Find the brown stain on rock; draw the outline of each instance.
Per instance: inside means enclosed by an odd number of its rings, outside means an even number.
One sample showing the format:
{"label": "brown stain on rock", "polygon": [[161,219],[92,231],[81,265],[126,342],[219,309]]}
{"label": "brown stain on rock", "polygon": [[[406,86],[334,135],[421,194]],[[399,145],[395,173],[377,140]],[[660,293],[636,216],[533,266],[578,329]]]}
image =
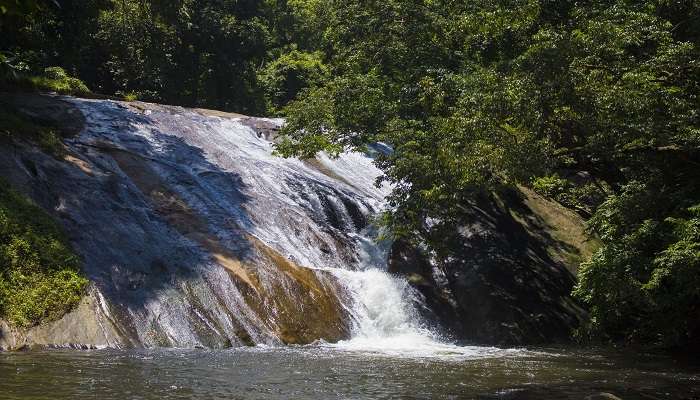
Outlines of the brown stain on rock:
{"label": "brown stain on rock", "polygon": [[354,188],[354,185],[343,177],[337,174],[321,163],[321,161],[315,158],[310,158],[312,159],[307,159],[303,160],[303,163],[313,169],[333,179],[344,183]]}
{"label": "brown stain on rock", "polygon": [[[250,244],[253,251],[244,261],[234,252],[225,247],[209,228],[207,222],[179,196],[167,187],[160,177],[148,164],[146,159],[125,150],[106,145],[97,145],[104,151],[111,155],[122,170],[151,202],[155,211],[171,226],[187,238],[197,243],[209,252],[214,260],[229,272],[248,304],[278,337],[285,344],[305,344],[320,339],[335,341],[348,337],[349,331],[347,314],[338,297],[342,290],[328,273],[299,266],[257,238],[247,233],[241,233],[243,239]],[[233,226],[236,231],[240,228]]]}
{"label": "brown stain on rock", "polygon": [[93,171],[89,164],[83,160],[71,154],[65,154],[63,157],[64,160],[74,165],[80,169],[85,173],[89,175],[93,175]]}
{"label": "brown stain on rock", "polygon": [[272,267],[272,271],[277,271],[277,279],[273,280],[265,296],[252,299],[251,303],[261,314],[274,315],[273,324],[279,338],[286,344],[304,344],[319,339],[330,341],[336,341],[349,337],[348,316],[338,297],[343,291],[329,273],[300,266],[288,259],[255,237],[250,236],[250,241],[261,256],[262,264]]}

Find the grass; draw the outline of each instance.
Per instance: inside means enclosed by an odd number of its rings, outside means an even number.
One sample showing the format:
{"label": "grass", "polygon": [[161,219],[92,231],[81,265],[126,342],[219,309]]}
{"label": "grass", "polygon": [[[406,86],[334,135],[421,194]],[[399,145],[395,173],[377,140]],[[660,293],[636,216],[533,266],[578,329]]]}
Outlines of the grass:
{"label": "grass", "polygon": [[81,274],[79,260],[72,250],[57,224],[46,212],[23,196],[9,188],[6,182],[0,180],[0,317],[19,327],[28,327],[47,321],[58,319],[77,305],[85,292],[88,282]]}
{"label": "grass", "polygon": [[90,90],[80,79],[69,76],[61,67],[49,67],[44,70],[44,74],[40,76],[31,76],[18,74],[6,79],[2,83],[3,90],[18,91],[56,92],[60,94],[77,96],[82,97],[91,97],[94,95]]}
{"label": "grass", "polygon": [[121,94],[122,99],[125,101],[131,102],[136,101],[140,98],[139,97],[137,93],[133,91],[129,91],[131,92],[122,93],[118,93],[116,94]]}

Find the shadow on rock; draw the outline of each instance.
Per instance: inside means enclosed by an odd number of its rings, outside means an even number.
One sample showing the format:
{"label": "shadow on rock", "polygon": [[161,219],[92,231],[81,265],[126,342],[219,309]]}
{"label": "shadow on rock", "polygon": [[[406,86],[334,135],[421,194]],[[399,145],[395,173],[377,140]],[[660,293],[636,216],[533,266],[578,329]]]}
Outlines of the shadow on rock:
{"label": "shadow on rock", "polygon": [[[523,189],[480,194],[458,219],[463,223],[459,227],[439,230],[434,238],[441,250],[432,257],[403,241],[397,241],[392,248],[389,260],[390,271],[405,275],[423,296],[427,307],[424,311],[426,317],[444,328],[448,335],[461,342],[494,345],[517,345],[547,343],[570,340],[572,332],[585,316],[585,312],[570,296],[575,280],[569,261],[590,250],[577,247],[582,244],[563,236],[554,225],[567,224],[567,228],[575,229],[578,236],[584,237],[583,222],[576,216],[559,209],[560,221],[537,213],[533,201],[547,202],[528,191]],[[556,207],[550,203],[546,207]]]}

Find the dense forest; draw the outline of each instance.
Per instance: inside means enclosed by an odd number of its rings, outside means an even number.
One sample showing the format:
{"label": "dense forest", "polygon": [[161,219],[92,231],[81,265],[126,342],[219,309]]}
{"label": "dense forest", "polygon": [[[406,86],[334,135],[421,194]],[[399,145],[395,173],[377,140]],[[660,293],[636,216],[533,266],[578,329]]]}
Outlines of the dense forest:
{"label": "dense forest", "polygon": [[437,255],[446,256],[439,240],[443,231],[457,228],[474,194],[510,185],[525,185],[579,213],[589,221],[589,233],[600,240],[601,246],[580,268],[575,295],[590,308],[590,322],[577,333],[580,339],[675,346],[700,345],[700,3],[692,0],[606,0],[585,2],[541,0],[458,1],[448,0],[81,0],[37,1],[1,0],[0,5],[0,78],[5,89],[63,85],[64,92],[87,95],[89,91],[117,97],[288,118],[276,151],[283,156],[311,157],[321,150],[334,154],[382,140],[395,150],[376,159],[385,180],[395,186],[390,198],[391,209],[382,220],[395,235],[428,245]]}

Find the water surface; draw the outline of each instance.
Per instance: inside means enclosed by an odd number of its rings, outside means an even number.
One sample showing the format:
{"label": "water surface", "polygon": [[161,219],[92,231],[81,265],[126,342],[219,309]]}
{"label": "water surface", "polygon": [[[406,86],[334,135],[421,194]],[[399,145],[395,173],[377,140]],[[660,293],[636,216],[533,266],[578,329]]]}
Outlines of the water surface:
{"label": "water surface", "polygon": [[225,350],[120,350],[66,351],[60,350],[20,353],[0,353],[0,399],[326,399],[429,398],[480,399],[582,399],[601,392],[611,393],[623,399],[700,399],[700,376],[697,369],[663,356],[637,354],[631,355],[608,350],[538,349],[526,350],[502,350],[493,348],[445,346],[430,353],[424,348],[421,353],[359,350],[349,343],[337,345],[316,345],[300,347],[262,347]]}

